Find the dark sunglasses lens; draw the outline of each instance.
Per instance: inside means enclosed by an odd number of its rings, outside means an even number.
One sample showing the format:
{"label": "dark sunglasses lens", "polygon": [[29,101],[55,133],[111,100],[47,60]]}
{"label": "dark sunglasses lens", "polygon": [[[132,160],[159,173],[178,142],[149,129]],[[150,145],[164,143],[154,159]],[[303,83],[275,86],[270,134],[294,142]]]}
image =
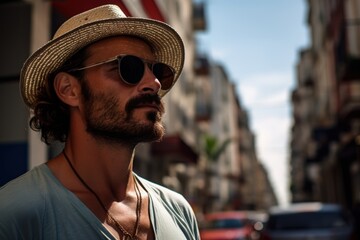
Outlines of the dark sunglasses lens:
{"label": "dark sunglasses lens", "polygon": [[167,65],[162,63],[157,63],[153,65],[153,72],[157,79],[160,81],[162,90],[166,90],[170,89],[173,84],[174,77],[174,73],[172,69]]}
{"label": "dark sunglasses lens", "polygon": [[123,57],[122,57],[119,62],[119,67],[120,77],[126,82],[130,84],[138,84],[141,80],[143,76],[144,72],[144,65],[143,61],[139,58],[135,56],[128,55]]}

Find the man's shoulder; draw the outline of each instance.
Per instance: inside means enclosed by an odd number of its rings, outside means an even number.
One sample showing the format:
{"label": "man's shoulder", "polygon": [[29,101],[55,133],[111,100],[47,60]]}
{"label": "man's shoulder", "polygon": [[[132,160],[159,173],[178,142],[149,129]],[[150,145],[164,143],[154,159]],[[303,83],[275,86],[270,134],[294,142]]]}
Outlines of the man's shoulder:
{"label": "man's shoulder", "polygon": [[[170,219],[175,223],[177,229],[181,229],[183,233],[186,237],[186,239],[200,239],[199,236],[196,218],[190,204],[183,195],[163,186],[145,179],[139,178],[140,181],[149,193],[149,196],[152,200],[152,205],[155,215],[162,216],[158,219]],[[171,224],[162,222],[160,225],[171,226]],[[161,229],[165,231],[165,232],[172,231],[171,227],[169,229]]]}
{"label": "man's shoulder", "polygon": [[0,209],[2,213],[5,211],[15,211],[18,209],[20,212],[26,208],[34,207],[34,204],[41,202],[42,199],[44,199],[42,191],[43,178],[42,176],[42,170],[39,166],[22,175],[9,182],[0,188]]}
{"label": "man's shoulder", "polygon": [[24,191],[25,189],[30,187],[32,188],[36,188],[39,181],[40,182],[41,181],[44,175],[44,165],[40,165],[40,166],[34,168],[21,175],[5,184],[4,186],[0,187],[0,191],[1,193],[10,191],[14,190],[18,190],[24,188],[25,188]]}
{"label": "man's shoulder", "polygon": [[46,165],[42,165],[31,170],[9,182],[0,188],[0,239],[41,239],[42,229],[47,219],[45,214],[48,206],[47,204],[48,190],[49,189],[54,187],[47,171],[48,171]]}

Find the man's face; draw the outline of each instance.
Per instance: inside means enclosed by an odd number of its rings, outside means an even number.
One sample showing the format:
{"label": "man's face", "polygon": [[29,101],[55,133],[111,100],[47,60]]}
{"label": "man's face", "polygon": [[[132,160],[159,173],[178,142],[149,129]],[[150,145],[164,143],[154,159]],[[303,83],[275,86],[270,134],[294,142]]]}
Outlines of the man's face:
{"label": "man's face", "polygon": [[[129,85],[123,82],[118,73],[117,62],[102,65],[85,70],[84,79],[81,86],[83,94],[83,107],[84,119],[88,133],[94,137],[103,140],[128,144],[136,144],[140,142],[152,141],[160,139],[164,133],[164,129],[161,122],[161,117],[164,111],[164,108],[158,93],[161,86],[159,82],[152,73],[150,69],[146,68],[144,75],[138,85]],[[144,42],[136,38],[124,37],[117,37],[99,41],[88,48],[89,57],[84,64],[86,66],[109,59],[121,54],[131,54],[139,57],[153,61],[154,57],[149,46]]]}

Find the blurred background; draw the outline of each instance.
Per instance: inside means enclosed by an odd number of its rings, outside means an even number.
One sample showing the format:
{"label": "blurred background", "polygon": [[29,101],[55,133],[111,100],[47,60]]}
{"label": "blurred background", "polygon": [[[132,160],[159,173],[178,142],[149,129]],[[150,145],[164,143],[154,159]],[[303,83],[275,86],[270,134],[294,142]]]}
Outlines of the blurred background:
{"label": "blurred background", "polygon": [[26,58],[51,38],[58,26],[73,15],[105,3],[118,4],[128,16],[151,18],[166,22],[175,28],[183,38],[186,49],[186,59],[183,72],[177,84],[165,98],[166,112],[164,119],[167,134],[161,142],[138,145],[136,152],[135,171],[142,176],[184,194],[201,220],[205,213],[229,210],[247,210],[265,212],[272,206],[284,206],[298,202],[310,202],[337,203],[350,211],[355,218],[359,218],[360,189],[360,0],[279,0],[275,1],[217,0],[50,0],[46,1],[34,0],[1,0],[0,5],[0,53],[0,186],[53,156],[61,150],[61,144],[46,146],[40,142],[40,136],[27,128],[30,113],[21,100],[18,86],[20,70]]}

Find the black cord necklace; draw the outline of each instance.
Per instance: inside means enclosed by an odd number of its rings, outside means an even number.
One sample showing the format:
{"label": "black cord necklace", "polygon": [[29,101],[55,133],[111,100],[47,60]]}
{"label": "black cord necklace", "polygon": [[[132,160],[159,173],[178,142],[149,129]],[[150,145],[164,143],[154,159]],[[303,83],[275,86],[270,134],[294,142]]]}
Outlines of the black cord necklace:
{"label": "black cord necklace", "polygon": [[131,234],[126,230],[125,230],[119,222],[115,220],[113,216],[110,214],[108,210],[94,190],[83,180],[72,164],[70,160],[66,154],[64,150],[63,152],[62,152],[65,158],[75,175],[88,191],[92,193],[105,212],[107,216],[107,217],[106,221],[110,224],[115,225],[118,230],[120,230],[123,235],[122,240],[137,240],[138,238],[137,236],[139,228],[141,212],[142,200],[141,192],[139,188],[138,183],[134,175],[134,181],[135,191],[137,199],[136,210],[136,219],[135,226],[133,234]]}

